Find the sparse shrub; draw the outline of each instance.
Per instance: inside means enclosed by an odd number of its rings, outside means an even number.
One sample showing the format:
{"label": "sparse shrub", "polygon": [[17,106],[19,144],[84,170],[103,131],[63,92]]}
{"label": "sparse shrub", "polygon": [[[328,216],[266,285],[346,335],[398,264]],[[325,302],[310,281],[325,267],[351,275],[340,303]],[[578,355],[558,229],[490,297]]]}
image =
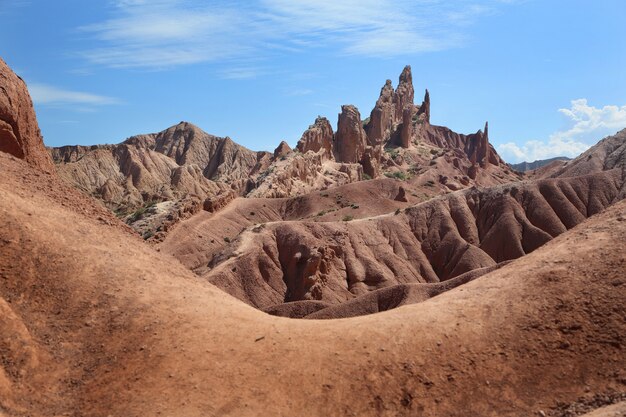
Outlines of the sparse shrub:
{"label": "sparse shrub", "polygon": [[342,221],[347,222],[348,222],[354,219],[354,216],[350,215],[347,215],[342,218]]}
{"label": "sparse shrub", "polygon": [[226,243],[230,243],[231,241],[232,240],[228,237],[224,237],[223,239]]}
{"label": "sparse shrub", "polygon": [[363,173],[363,180],[371,180],[372,178],[369,174]]}
{"label": "sparse shrub", "polygon": [[400,180],[406,180],[409,178],[408,177],[405,172],[399,171],[395,171],[397,172],[389,172],[385,173],[385,176],[389,178],[392,178]]}
{"label": "sparse shrub", "polygon": [[349,206],[353,209],[358,209],[359,207],[359,205],[354,203]]}
{"label": "sparse shrub", "polygon": [[398,210],[397,208],[394,214],[396,215],[399,215],[401,211],[399,207]]}
{"label": "sparse shrub", "polygon": [[389,154],[392,159],[395,159],[399,154],[399,150],[395,148],[389,148],[384,150]]}
{"label": "sparse shrub", "polygon": [[317,216],[320,217],[326,214],[328,212],[325,210],[323,210],[319,212],[318,211]]}
{"label": "sparse shrub", "polygon": [[435,183],[433,180],[428,180],[425,184],[425,186],[432,187],[434,187]]}

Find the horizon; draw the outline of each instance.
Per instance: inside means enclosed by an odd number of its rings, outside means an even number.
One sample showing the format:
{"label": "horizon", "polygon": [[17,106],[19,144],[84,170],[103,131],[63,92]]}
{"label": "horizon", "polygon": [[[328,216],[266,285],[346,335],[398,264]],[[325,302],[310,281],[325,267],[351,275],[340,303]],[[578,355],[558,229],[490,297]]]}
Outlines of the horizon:
{"label": "horizon", "polygon": [[[28,84],[46,146],[118,143],[133,135],[158,132],[185,120],[216,136],[227,136],[249,149],[272,151],[283,139],[292,147],[318,115],[328,118],[335,129],[341,105],[354,104],[366,119],[387,79],[391,79],[395,88],[401,69],[411,64],[417,105],[426,89],[430,91],[433,123],[464,133],[474,133],[489,121],[491,143],[507,162],[513,163],[564,156],[575,157],[601,139],[626,127],[626,79],[621,70],[626,62],[626,54],[620,42],[626,31],[619,19],[626,11],[626,3],[608,0],[589,8],[581,1],[544,3],[534,0],[434,1],[330,2],[326,0],[309,0],[293,3],[283,0],[262,0],[253,3],[205,2],[190,0],[121,0],[88,5],[70,0],[53,3],[18,0],[0,4],[5,23],[0,29],[0,55]],[[72,8],[72,12],[50,19],[59,9]]]}

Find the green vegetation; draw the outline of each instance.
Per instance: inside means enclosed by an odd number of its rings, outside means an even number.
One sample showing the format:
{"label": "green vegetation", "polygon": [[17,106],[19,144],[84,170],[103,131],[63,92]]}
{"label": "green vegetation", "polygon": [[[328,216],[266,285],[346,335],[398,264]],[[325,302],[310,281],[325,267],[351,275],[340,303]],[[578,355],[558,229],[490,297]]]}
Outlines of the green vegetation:
{"label": "green vegetation", "polygon": [[371,176],[365,173],[363,173],[363,180],[371,180],[372,178]]}
{"label": "green vegetation", "polygon": [[400,153],[398,149],[396,148],[389,148],[385,149],[385,152],[389,154],[392,159],[395,159],[399,154]]}
{"label": "green vegetation", "polygon": [[386,172],[385,175],[386,177],[401,180],[405,180],[409,179],[409,178],[405,172],[399,171],[395,171],[397,172]]}
{"label": "green vegetation", "polygon": [[354,219],[354,216],[350,215],[347,215],[342,218],[342,221],[347,222],[348,222]]}
{"label": "green vegetation", "polygon": [[127,221],[128,224],[133,223],[144,218],[145,214],[152,208],[156,205],[157,201],[150,201],[143,206],[138,209],[131,215]]}

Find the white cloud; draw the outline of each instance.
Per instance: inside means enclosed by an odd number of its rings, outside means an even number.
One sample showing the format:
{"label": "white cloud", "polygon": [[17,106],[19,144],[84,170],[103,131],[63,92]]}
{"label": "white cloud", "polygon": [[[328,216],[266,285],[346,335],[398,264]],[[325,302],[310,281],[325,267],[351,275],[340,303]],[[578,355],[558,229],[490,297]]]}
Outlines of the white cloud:
{"label": "white cloud", "polygon": [[66,90],[51,85],[36,83],[28,83],[28,89],[35,104],[44,105],[81,105],[96,106],[118,104],[121,102],[117,99],[112,97],[98,95],[90,93],[76,91]]}
{"label": "white cloud", "polygon": [[94,48],[82,53],[90,62],[113,67],[131,67],[159,69],[202,62],[226,62],[266,57],[273,53],[300,51],[309,48],[328,48],[336,53],[371,56],[397,56],[444,49],[456,46],[463,42],[465,28],[481,17],[502,6],[502,0],[484,0],[480,6],[467,1],[417,0],[259,0],[247,2],[184,0],[119,0],[114,3],[113,14],[105,21],[81,27],[80,31],[91,35],[98,42]]}
{"label": "white cloud", "polygon": [[587,99],[571,100],[571,107],[567,109],[563,108],[557,110],[567,118],[569,126],[566,130],[554,132],[546,141],[530,140],[520,145],[510,142],[498,146],[498,150],[507,160],[507,155],[516,161],[531,161],[559,156],[576,157],[602,138],[626,127],[626,106],[607,105],[601,108],[597,108],[589,105]]}

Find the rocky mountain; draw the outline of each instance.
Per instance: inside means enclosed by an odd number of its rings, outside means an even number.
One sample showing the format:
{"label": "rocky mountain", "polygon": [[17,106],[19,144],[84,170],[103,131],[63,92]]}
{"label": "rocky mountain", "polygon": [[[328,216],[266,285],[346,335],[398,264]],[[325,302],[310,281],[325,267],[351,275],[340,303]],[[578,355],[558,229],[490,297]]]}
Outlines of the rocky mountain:
{"label": "rocky mountain", "polygon": [[358,108],[346,104],[338,116],[336,133],[328,119],[320,117],[305,131],[293,150],[283,141],[272,154],[265,152],[254,152],[234,143],[230,138],[218,138],[204,132],[192,124],[183,122],[160,133],[134,136],[117,145],[71,146],[49,149],[60,175],[122,216],[146,237],[160,241],[176,222],[200,210],[206,200],[209,207],[215,205],[210,201],[223,195],[244,196],[251,198],[287,198],[374,178],[387,177],[405,180],[409,188],[432,187],[442,193],[478,185],[496,185],[521,178],[503,162],[489,142],[487,125],[476,133],[467,135],[456,133],[447,128],[430,124],[430,96],[427,90],[422,105],[415,105],[411,69],[408,65],[400,74],[398,87],[394,89],[391,81],[387,80],[369,117],[364,122]]}
{"label": "rocky mountain", "polygon": [[[163,157],[181,167],[197,166],[203,178],[220,184],[220,177],[231,188],[203,201],[204,209],[176,225],[158,246],[148,245],[97,201],[63,182],[50,168],[40,136],[23,133],[36,132],[31,102],[24,85],[5,67],[0,67],[0,90],[10,98],[2,102],[3,136],[0,136],[0,416],[207,416],[312,415],[613,417],[622,414],[626,400],[626,203],[624,197],[624,139],[622,132],[601,142],[556,177],[441,193],[442,181],[429,186],[385,177],[359,181],[288,198],[241,198],[237,185],[252,162],[249,154],[232,146],[229,155],[210,164],[224,140],[185,136],[182,144],[150,134],[127,143],[133,188],[152,186],[144,175],[158,176]],[[467,158],[479,178],[488,179],[502,164],[490,153],[486,130],[472,137],[440,133],[439,140],[462,141],[464,146],[453,151],[458,159]],[[103,151],[103,164],[126,169],[114,146],[66,151],[69,166]],[[287,162],[291,151],[282,143],[271,158]],[[359,162],[344,162],[352,168],[377,147],[367,142]],[[315,319],[349,318],[344,320],[290,320],[266,314]],[[362,137],[359,129],[338,129]],[[99,172],[79,167],[97,178]]]}
{"label": "rocky mountain", "polygon": [[[447,128],[430,124],[431,106],[428,90],[421,105],[414,105],[414,91],[411,68],[407,65],[400,75],[398,87],[394,89],[391,80],[387,80],[369,117],[364,120],[356,106],[344,105],[338,117],[336,133],[327,118],[319,117],[303,134],[293,154],[285,154],[281,161],[270,166],[271,175],[267,177],[266,184],[260,184],[248,196],[261,197],[286,197],[356,181],[384,176],[407,179],[413,184],[420,185],[433,182],[444,192],[479,185],[493,185],[521,178],[509,169],[489,142],[487,125],[476,133],[467,135],[457,133]],[[307,166],[307,172],[302,171],[303,166]]]}
{"label": "rocky mountain", "polygon": [[598,172],[615,169],[621,170],[624,176],[626,173],[626,129],[624,129],[614,135],[605,138],[582,154],[573,160],[570,161],[560,169],[550,175],[552,177],[570,177],[582,175],[589,173]]}
{"label": "rocky mountain", "polygon": [[527,162],[525,161],[520,163],[514,164],[509,164],[511,168],[517,171],[524,172],[538,169],[557,161],[563,161],[565,162],[571,160],[571,158],[562,156],[541,160],[536,160],[532,162]]}

